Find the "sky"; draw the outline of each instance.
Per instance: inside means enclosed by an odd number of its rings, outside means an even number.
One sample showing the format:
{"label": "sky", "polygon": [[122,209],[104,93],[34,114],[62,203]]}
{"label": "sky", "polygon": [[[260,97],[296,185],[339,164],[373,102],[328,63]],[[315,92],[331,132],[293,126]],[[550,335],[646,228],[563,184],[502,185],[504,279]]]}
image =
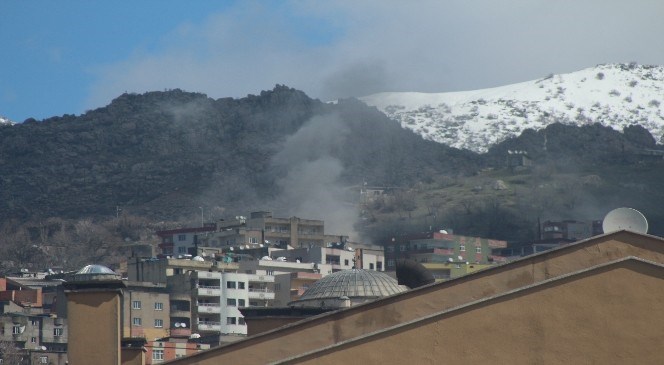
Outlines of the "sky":
{"label": "sky", "polygon": [[311,97],[327,100],[390,91],[444,92],[480,89],[541,78],[549,74],[572,72],[604,63],[629,62],[664,65],[664,47],[660,47],[664,29],[664,0],[438,0],[434,1],[360,0],[294,1],[166,0],[116,1],[72,0],[55,1],[1,0],[0,4],[0,115],[19,123],[30,117],[40,120],[65,114],[81,114],[88,110],[104,106],[124,92],[142,92],[178,88],[214,97],[242,97],[283,84],[305,91]]}

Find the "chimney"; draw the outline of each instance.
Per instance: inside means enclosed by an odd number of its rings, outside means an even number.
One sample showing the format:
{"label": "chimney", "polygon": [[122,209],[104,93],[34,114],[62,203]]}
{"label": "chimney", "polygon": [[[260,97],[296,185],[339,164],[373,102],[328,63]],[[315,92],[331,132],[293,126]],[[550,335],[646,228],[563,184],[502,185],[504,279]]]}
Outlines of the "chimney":
{"label": "chimney", "polygon": [[63,284],[67,301],[68,333],[68,362],[72,365],[86,364],[107,365],[121,365],[121,302],[122,290],[125,286],[120,277],[111,270],[103,266],[97,265],[88,265],[73,275],[73,279]]}

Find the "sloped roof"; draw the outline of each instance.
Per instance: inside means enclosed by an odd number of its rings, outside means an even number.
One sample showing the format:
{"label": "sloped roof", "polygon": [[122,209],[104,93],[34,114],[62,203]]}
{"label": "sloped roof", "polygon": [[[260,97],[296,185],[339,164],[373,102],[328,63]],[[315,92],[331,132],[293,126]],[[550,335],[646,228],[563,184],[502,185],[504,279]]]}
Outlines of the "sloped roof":
{"label": "sloped roof", "polygon": [[[653,316],[659,310],[664,284],[664,265],[634,257],[627,257],[481,299],[402,323],[275,362],[272,364],[301,363],[339,363],[341,357],[360,358],[367,350],[367,344],[380,341],[380,347],[387,350],[373,355],[371,360],[387,362],[405,358],[419,364],[425,358],[437,358],[451,361],[462,359],[468,363],[504,362],[521,363],[527,347],[532,345],[532,338],[549,341],[544,347],[537,346],[538,356],[556,363],[570,357],[581,363],[587,363],[592,359],[611,357],[615,354],[598,354],[602,349],[590,350],[588,343],[618,342],[617,351],[621,353],[623,362],[640,358],[639,351],[626,351],[626,348],[649,346],[659,343],[664,330],[660,325],[664,323],[664,316]],[[429,332],[418,334],[417,329],[427,327],[451,332],[446,339],[446,346],[422,354],[422,348],[408,344],[408,340],[424,345],[424,337],[431,337]],[[529,338],[525,340],[516,334],[507,346],[503,340],[488,347],[489,338],[498,333],[523,332],[513,328],[525,323],[529,332],[534,325],[539,331],[529,333]],[[470,357],[468,348],[462,349],[453,337],[473,338],[476,348],[484,348]],[[586,334],[594,325],[604,328],[605,335],[595,332],[593,337]],[[492,310],[490,316],[486,316],[487,310],[494,305],[503,306],[499,311]],[[644,292],[653,293],[648,300],[642,296]],[[645,284],[644,277],[650,277],[649,284]],[[544,289],[552,289],[552,293],[544,293]],[[510,351],[511,348],[519,348],[517,352]],[[658,357],[645,355],[646,359]],[[532,313],[540,313],[539,318]]]}
{"label": "sloped roof", "polygon": [[[594,237],[555,249],[536,254],[469,274],[456,279],[432,284],[341,310],[310,318],[233,343],[169,362],[173,364],[198,364],[203,365],[237,361],[247,364],[261,364],[275,362],[356,338],[470,303],[536,284],[542,282],[631,256],[657,263],[664,263],[664,238],[622,230]],[[251,345],[252,351],[245,351]]]}

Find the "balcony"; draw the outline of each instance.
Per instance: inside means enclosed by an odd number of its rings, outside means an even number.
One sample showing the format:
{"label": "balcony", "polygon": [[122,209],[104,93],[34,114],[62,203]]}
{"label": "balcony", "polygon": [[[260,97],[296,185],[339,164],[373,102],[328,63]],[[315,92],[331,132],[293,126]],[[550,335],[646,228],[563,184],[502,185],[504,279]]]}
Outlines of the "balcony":
{"label": "balcony", "polygon": [[219,332],[221,329],[221,323],[219,322],[206,321],[203,321],[199,322],[197,327],[199,331],[214,331]]}
{"label": "balcony", "polygon": [[199,286],[197,289],[197,293],[199,297],[202,296],[213,296],[217,297],[221,295],[221,288],[218,286]]}
{"label": "balcony", "polygon": [[181,327],[177,328],[175,327],[170,329],[170,335],[173,336],[188,336],[192,333],[190,328],[183,328]]}
{"label": "balcony", "polygon": [[176,308],[171,307],[170,313],[170,317],[175,318],[191,318],[191,314],[190,314],[189,310],[184,310]]}
{"label": "balcony", "polygon": [[220,280],[221,278],[221,273],[217,272],[199,271],[197,273],[198,278],[201,279],[207,279]]}
{"label": "balcony", "polygon": [[249,288],[248,291],[248,298],[251,299],[272,300],[274,300],[275,296],[274,292],[266,288]]}
{"label": "balcony", "polygon": [[271,275],[270,275],[269,275],[247,274],[248,280],[250,282],[275,283],[275,277]]}
{"label": "balcony", "polygon": [[198,312],[201,313],[217,313],[217,314],[221,312],[221,308],[219,303],[199,303],[198,306]]}

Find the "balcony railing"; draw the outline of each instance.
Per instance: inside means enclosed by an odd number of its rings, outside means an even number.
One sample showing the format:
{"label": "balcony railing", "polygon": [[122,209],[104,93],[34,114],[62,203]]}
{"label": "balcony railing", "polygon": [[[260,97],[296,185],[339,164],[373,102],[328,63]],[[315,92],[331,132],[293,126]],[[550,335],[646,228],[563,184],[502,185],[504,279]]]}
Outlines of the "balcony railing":
{"label": "balcony railing", "polygon": [[221,329],[221,324],[220,322],[206,321],[201,321],[199,322],[198,323],[198,330],[201,331],[220,331]]}
{"label": "balcony railing", "polygon": [[197,291],[199,296],[219,296],[221,295],[221,291],[220,287],[216,286],[216,287],[212,286],[208,287],[204,286],[199,286]]}
{"label": "balcony railing", "polygon": [[221,312],[221,308],[219,303],[199,303],[198,306],[198,312],[201,313],[219,313]]}
{"label": "balcony railing", "polygon": [[248,298],[251,299],[255,299],[272,300],[275,298],[275,294],[272,290],[265,288],[249,288],[248,291]]}
{"label": "balcony railing", "polygon": [[271,275],[247,274],[249,275],[247,275],[249,283],[250,282],[267,282],[272,283],[275,281],[275,277]]}

